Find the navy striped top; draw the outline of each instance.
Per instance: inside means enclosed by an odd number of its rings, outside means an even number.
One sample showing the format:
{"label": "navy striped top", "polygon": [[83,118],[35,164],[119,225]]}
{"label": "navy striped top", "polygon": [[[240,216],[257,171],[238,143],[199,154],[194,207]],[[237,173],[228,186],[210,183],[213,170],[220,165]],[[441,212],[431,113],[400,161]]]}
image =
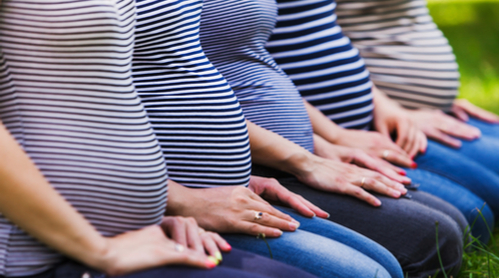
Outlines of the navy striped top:
{"label": "navy striped top", "polygon": [[373,82],[389,96],[403,105],[412,108],[435,108],[448,111],[458,93],[459,81],[458,67],[452,49],[447,40],[433,21],[426,6],[426,0],[338,0],[338,20],[346,35],[350,37],[355,47],[359,48],[362,56],[365,60]]}
{"label": "navy striped top", "polygon": [[367,129],[371,126],[373,108],[371,88],[372,84],[369,78],[369,73],[365,67],[364,61],[360,58],[358,50],[352,47],[350,40],[345,36],[336,21],[335,9],[336,5],[333,0],[278,0],[279,15],[277,24],[272,36],[266,46],[278,64],[288,75],[293,81],[304,98],[335,122],[345,128]]}
{"label": "navy striped top", "polygon": [[[71,0],[2,0],[0,8],[0,119],[41,171],[52,186],[82,214],[102,235],[109,236],[159,223],[164,215],[167,196],[167,176],[164,159],[143,107],[132,83],[131,66],[134,36],[135,9],[133,0],[106,1],[100,0],[75,1]],[[0,276],[25,276],[39,273],[51,267],[61,259],[61,255],[36,240],[0,215]]]}
{"label": "navy striped top", "polygon": [[134,81],[159,141],[169,168],[170,178],[186,186],[195,187],[211,187],[225,185],[248,185],[251,168],[249,141],[245,120],[236,96],[226,81],[208,60],[201,48],[199,38],[199,24],[203,0],[137,0],[138,13],[133,68]]}
{"label": "navy striped top", "polygon": [[276,21],[277,13],[277,8],[274,0],[205,0],[201,23],[201,39],[202,45],[208,57],[229,82],[237,96],[247,119],[262,127],[272,131],[300,145],[308,150],[313,152],[312,128],[306,110],[299,93],[292,82],[278,66],[265,48],[265,44],[270,36]]}

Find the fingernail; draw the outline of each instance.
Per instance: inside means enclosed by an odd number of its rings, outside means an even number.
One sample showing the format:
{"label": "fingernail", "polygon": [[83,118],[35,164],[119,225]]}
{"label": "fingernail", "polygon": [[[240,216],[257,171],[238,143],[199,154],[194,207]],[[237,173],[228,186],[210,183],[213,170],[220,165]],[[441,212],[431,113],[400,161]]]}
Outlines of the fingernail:
{"label": "fingernail", "polygon": [[330,215],[331,214],[327,213],[327,218],[330,218]]}
{"label": "fingernail", "polygon": [[213,266],[217,266],[219,264],[219,260],[216,258],[212,256],[209,256],[208,259],[210,261],[215,265]]}
{"label": "fingernail", "polygon": [[213,268],[218,264],[216,264],[212,261],[210,260],[210,256],[206,261],[205,263],[208,268]]}
{"label": "fingernail", "polygon": [[278,237],[282,235],[284,233],[280,230],[275,230],[274,235]]}
{"label": "fingernail", "polygon": [[219,262],[223,260],[221,252],[216,252],[215,255],[215,257]]}
{"label": "fingernail", "polygon": [[295,231],[300,225],[300,223],[296,222],[290,222],[289,225],[290,230]]}
{"label": "fingernail", "polygon": [[381,205],[381,201],[380,200],[376,200],[375,204],[377,205],[375,206],[380,206]]}
{"label": "fingernail", "polygon": [[406,176],[406,172],[402,170],[398,172],[400,176],[401,175]]}
{"label": "fingernail", "polygon": [[416,169],[418,165],[416,164],[418,163],[412,162],[411,167],[412,169]]}
{"label": "fingernail", "polygon": [[232,249],[231,245],[227,244],[226,247],[226,249],[230,250],[228,251],[232,250]]}
{"label": "fingernail", "polygon": [[393,190],[392,195],[393,197],[398,198],[401,196],[401,192]]}

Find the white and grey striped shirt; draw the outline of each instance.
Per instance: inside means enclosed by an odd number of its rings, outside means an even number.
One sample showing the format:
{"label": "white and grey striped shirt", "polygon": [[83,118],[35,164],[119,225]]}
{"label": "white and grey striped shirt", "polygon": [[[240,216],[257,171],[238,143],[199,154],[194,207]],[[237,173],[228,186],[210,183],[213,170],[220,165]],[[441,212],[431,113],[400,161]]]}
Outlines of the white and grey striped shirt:
{"label": "white and grey striped shirt", "polygon": [[437,27],[429,14],[425,0],[338,0],[337,14],[339,23],[347,36],[351,39],[355,47],[359,48],[361,55],[365,60],[367,67],[371,73],[372,81],[393,99],[410,108],[420,108],[425,107],[441,109],[447,111],[458,93],[459,81],[458,67],[451,47],[441,31]]}
{"label": "white and grey striped shirt", "polygon": [[[133,0],[119,0],[115,1],[91,0],[76,1],[70,0],[2,0],[0,10],[0,62],[0,119],[35,163],[53,187],[67,200],[103,235],[110,236],[160,222],[165,210],[167,195],[167,174],[164,159],[143,107],[132,83],[131,65],[134,40],[135,8]],[[61,259],[60,255],[28,235],[0,215],[0,276],[24,276],[39,273],[51,267]]]}

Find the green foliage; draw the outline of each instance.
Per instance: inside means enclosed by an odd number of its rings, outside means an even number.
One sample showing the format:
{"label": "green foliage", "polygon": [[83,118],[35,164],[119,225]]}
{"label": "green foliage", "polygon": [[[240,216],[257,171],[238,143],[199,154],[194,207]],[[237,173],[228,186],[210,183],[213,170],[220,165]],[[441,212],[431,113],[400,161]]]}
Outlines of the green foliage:
{"label": "green foliage", "polygon": [[498,114],[499,108],[499,36],[499,24],[498,20],[499,14],[498,0],[429,0],[429,8],[431,15],[436,23],[448,39],[454,50],[460,69],[462,85],[460,91],[460,97],[469,99],[473,103]]}
{"label": "green foliage", "polygon": [[[499,109],[499,0],[428,0],[430,13],[436,23],[448,39],[454,50],[460,69],[462,86],[460,90],[460,97],[466,98],[477,105],[498,114]],[[499,277],[499,232],[498,223],[492,234],[490,242],[486,247],[475,239],[466,247],[468,251],[464,253],[462,268],[458,278],[466,278]]]}

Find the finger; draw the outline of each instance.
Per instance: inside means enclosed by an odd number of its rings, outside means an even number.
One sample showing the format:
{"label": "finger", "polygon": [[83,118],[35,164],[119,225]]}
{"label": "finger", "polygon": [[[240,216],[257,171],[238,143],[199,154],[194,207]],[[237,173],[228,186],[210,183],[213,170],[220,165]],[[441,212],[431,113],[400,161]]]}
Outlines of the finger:
{"label": "finger", "polygon": [[439,129],[443,132],[451,136],[460,138],[468,140],[478,139],[481,135],[481,131],[477,128],[473,126],[460,122],[455,119],[450,120],[452,121],[447,121],[439,126]]}
{"label": "finger", "polygon": [[[248,210],[244,219],[252,222],[265,226],[279,229],[285,231],[294,231],[299,227],[298,221],[287,221],[265,212]],[[257,218],[257,213],[261,213],[261,217]]]}
{"label": "finger", "polygon": [[184,223],[184,219],[181,217],[169,217],[163,221],[162,224],[162,228],[167,231],[172,239],[185,247],[188,247],[186,235],[186,228]]}
{"label": "finger", "polygon": [[210,236],[210,232],[204,232],[200,235],[203,246],[207,253],[211,256],[216,258],[220,261],[222,260],[222,256],[219,250],[218,245],[211,235]]}
{"label": "finger", "polygon": [[416,136],[416,128],[412,127],[411,126],[408,130],[408,135],[406,143],[404,147],[403,148],[409,155],[411,157],[415,157],[413,156],[417,153],[412,153],[412,149],[413,150],[415,146]]}
{"label": "finger", "polygon": [[413,136],[413,141],[410,151],[409,149],[409,154],[411,157],[415,157],[419,151],[421,147],[420,144],[421,144],[421,140],[422,138],[420,137],[421,131],[414,127],[414,128],[411,129],[414,131]]}
{"label": "finger", "polygon": [[400,124],[398,121],[397,138],[395,143],[402,149],[407,153],[405,149],[406,144],[407,146],[408,136],[409,130],[407,125],[403,124]]}
{"label": "finger", "polygon": [[452,108],[451,112],[459,119],[464,122],[467,122],[469,119],[469,117],[467,113],[462,107],[454,105]]}
{"label": "finger", "polygon": [[367,168],[378,172],[390,178],[399,182],[404,182],[404,181],[408,182],[408,178],[404,177],[399,174],[391,167],[386,165],[390,164],[381,159],[376,159],[371,157],[364,153],[357,153],[354,157],[354,161],[357,165],[366,167]]}
{"label": "finger", "polygon": [[381,124],[377,125],[377,131],[381,133],[383,135],[389,138],[390,138],[390,133],[387,125],[385,124]]}
{"label": "finger", "polygon": [[249,206],[246,208],[268,213],[274,216],[288,221],[292,221],[293,219],[292,217],[276,209],[267,202],[257,195],[252,193],[250,196],[253,201],[255,202],[248,202]]}
{"label": "finger", "polygon": [[200,231],[198,226],[194,218],[189,218],[185,220],[186,224],[186,231],[187,243],[190,248],[199,252],[204,253],[204,249],[202,241],[200,237],[199,231]]}
{"label": "finger", "polygon": [[438,130],[434,129],[433,129],[427,133],[428,137],[432,139],[437,141],[454,148],[460,148],[462,144],[460,140],[453,138],[442,132]]}
{"label": "finger", "polygon": [[203,255],[198,252],[188,249],[186,249],[181,252],[176,252],[170,255],[166,263],[176,265],[185,265],[200,268],[210,269],[215,267],[217,265],[205,255]]}
{"label": "finger", "polygon": [[390,162],[404,167],[408,167],[408,168],[412,167],[413,162],[412,160],[407,153],[402,154],[390,151],[385,158],[386,160]]}
{"label": "finger", "polygon": [[428,142],[427,138],[423,132],[419,132],[419,142],[420,140],[419,146],[420,146],[419,150],[422,154],[426,152],[428,144]]}
{"label": "finger", "polygon": [[355,197],[368,203],[372,205],[373,206],[377,207],[381,205],[381,201],[361,188],[361,185],[357,186],[350,184],[346,187],[346,188],[344,192],[346,194]]}
{"label": "finger", "polygon": [[370,178],[366,178],[366,179],[363,186],[362,187],[366,189],[394,198],[398,198],[401,196],[401,192],[398,191],[374,179]]}
{"label": "finger", "polygon": [[243,233],[244,233],[256,236],[263,234],[267,237],[275,238],[280,236],[284,233],[283,232],[277,228],[269,227],[255,223],[251,222],[243,221],[239,225],[239,230]]}
{"label": "finger", "polygon": [[316,216],[321,218],[325,218],[325,219],[330,217],[330,214],[323,210],[318,207],[307,200],[303,197],[299,195],[296,196],[310,209],[314,212]]}
{"label": "finger", "polygon": [[300,196],[297,195],[290,192],[287,196],[280,196],[278,195],[279,200],[283,202],[285,204],[289,206],[300,214],[306,217],[310,218],[315,216],[316,215],[314,211],[310,208],[304,200],[299,198]]}
{"label": "finger", "polygon": [[229,243],[220,236],[219,234],[211,232],[207,232],[212,238],[216,243],[219,249],[225,252],[227,252],[231,251],[232,248]]}
{"label": "finger", "polygon": [[401,193],[401,194],[405,194],[407,191],[407,190],[402,183],[397,182],[377,173],[372,173],[368,172],[363,175],[366,175],[368,177],[370,177],[375,180]]}

